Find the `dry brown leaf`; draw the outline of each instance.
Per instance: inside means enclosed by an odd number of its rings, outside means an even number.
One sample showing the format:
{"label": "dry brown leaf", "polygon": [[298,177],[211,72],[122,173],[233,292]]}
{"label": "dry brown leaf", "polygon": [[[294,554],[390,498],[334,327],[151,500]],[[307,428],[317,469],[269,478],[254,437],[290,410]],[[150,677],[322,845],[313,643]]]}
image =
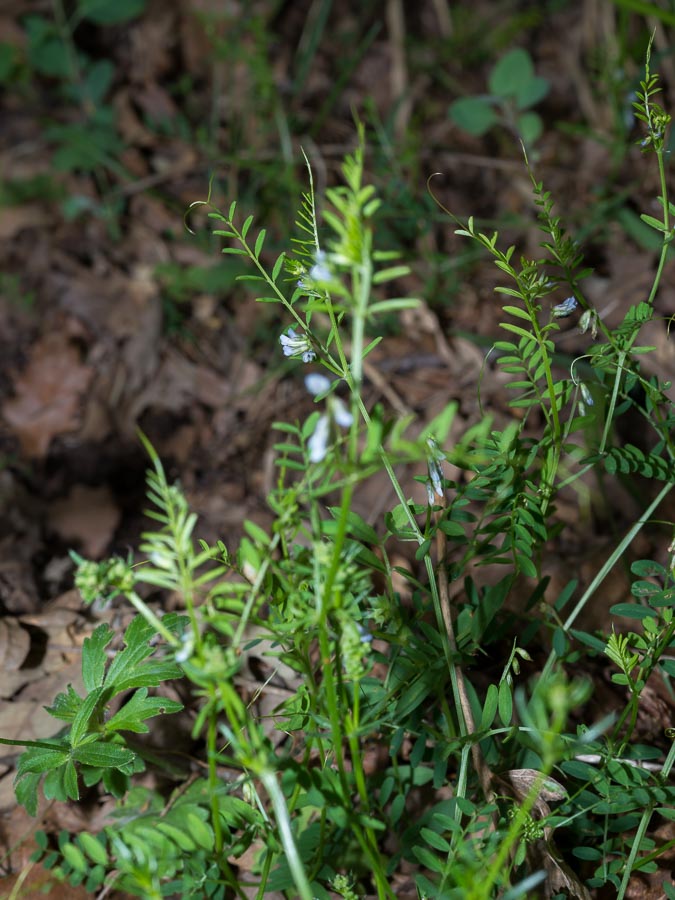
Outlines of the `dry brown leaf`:
{"label": "dry brown leaf", "polygon": [[[44,708],[44,704],[52,702],[58,691],[52,696],[47,695],[51,688],[51,682],[47,686],[43,680],[40,689],[43,695],[42,700],[22,700],[0,701],[0,732],[5,739],[12,740],[31,740],[46,739],[52,737],[62,729],[64,723],[48,715]],[[8,749],[17,754],[20,749],[4,747],[2,749],[3,755],[8,755]],[[68,682],[62,685],[65,690]]]}
{"label": "dry brown leaf", "polygon": [[142,122],[134,108],[130,91],[128,87],[123,87],[114,94],[113,105],[115,110],[117,127],[126,144],[141,147],[153,147],[157,141],[157,135],[146,127]]}
{"label": "dry brown leaf", "polygon": [[[30,561],[25,559],[21,551],[11,539],[0,542],[0,602],[5,611],[11,613],[24,613],[39,607],[39,596]],[[14,556],[6,555],[13,550],[16,552]]]}
{"label": "dry brown leaf", "polygon": [[76,484],[66,497],[52,504],[49,513],[48,520],[51,529],[67,542],[78,542],[83,553],[90,558],[97,558],[104,554],[110,543],[121,518],[121,513],[108,486],[93,488]]}
{"label": "dry brown leaf", "polygon": [[542,779],[542,773],[535,769],[512,769],[507,773],[518,798],[522,800],[527,796],[535,783],[539,783],[538,792],[538,797],[545,801],[561,800],[567,797],[567,792],[563,786],[551,776],[547,776]]}
{"label": "dry brown leaf", "polygon": [[35,203],[21,206],[10,206],[0,209],[0,240],[7,241],[23,230],[29,228],[44,227],[52,223],[52,217],[46,209],[39,204]]}
{"label": "dry brown leaf", "polygon": [[537,860],[537,865],[542,865],[547,874],[546,885],[546,896],[553,896],[561,892],[567,897],[579,900],[591,900],[591,894],[568,865],[561,860],[552,843],[540,840],[534,844],[535,849],[534,854]]}
{"label": "dry brown leaf", "polygon": [[27,631],[13,618],[1,618],[0,623],[0,670],[4,673],[16,671],[24,661],[30,649],[30,637]]}
{"label": "dry brown leaf", "polygon": [[5,402],[2,411],[5,420],[19,440],[25,454],[32,458],[45,456],[54,437],[74,430],[78,427],[80,419],[79,411],[81,399],[89,384],[93,373],[90,367],[81,363],[79,351],[62,332],[51,332],[33,344],[30,360],[26,368],[14,383],[15,397]]}

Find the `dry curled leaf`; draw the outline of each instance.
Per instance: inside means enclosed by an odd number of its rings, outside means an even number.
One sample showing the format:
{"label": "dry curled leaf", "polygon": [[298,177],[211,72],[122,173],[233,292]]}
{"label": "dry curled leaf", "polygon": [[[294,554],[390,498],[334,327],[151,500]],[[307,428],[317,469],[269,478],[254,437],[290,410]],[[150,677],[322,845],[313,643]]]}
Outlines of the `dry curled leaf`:
{"label": "dry curled leaf", "polygon": [[542,773],[534,769],[512,769],[507,773],[510,781],[519,798],[523,799],[529,792],[534,784],[541,781],[538,787],[538,796],[547,801],[561,800],[567,797],[567,792],[563,786],[551,776],[547,776],[542,779]]}
{"label": "dry curled leaf", "polygon": [[79,424],[81,399],[89,384],[92,376],[91,368],[82,364],[78,349],[63,333],[53,332],[44,336],[33,345],[28,365],[14,383],[15,397],[5,402],[2,411],[5,420],[20,442],[25,455],[33,458],[46,456],[52,437],[75,430]]}

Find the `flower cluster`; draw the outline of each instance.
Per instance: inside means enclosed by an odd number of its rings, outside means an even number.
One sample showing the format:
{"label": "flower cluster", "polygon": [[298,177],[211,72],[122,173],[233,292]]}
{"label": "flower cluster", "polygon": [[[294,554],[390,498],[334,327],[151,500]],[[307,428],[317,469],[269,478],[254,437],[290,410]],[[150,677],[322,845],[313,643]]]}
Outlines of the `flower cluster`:
{"label": "flower cluster", "polygon": [[562,302],[554,306],[552,311],[555,318],[566,318],[576,309],[578,302],[574,296],[571,296]]}
{"label": "flower cluster", "polygon": [[[341,399],[331,395],[327,400],[327,411],[320,416],[308,443],[310,462],[317,463],[323,460],[327,452],[330,433],[332,423],[343,428],[349,428],[352,424],[354,418]],[[305,385],[308,391],[316,397],[326,393],[330,388],[332,382],[325,376],[317,373],[313,373],[305,377]]]}
{"label": "flower cluster", "polygon": [[293,328],[288,328],[286,332],[281,334],[279,338],[283,352],[286,357],[301,357],[303,362],[307,363],[311,362],[316,358],[316,354],[307,335],[298,335]]}

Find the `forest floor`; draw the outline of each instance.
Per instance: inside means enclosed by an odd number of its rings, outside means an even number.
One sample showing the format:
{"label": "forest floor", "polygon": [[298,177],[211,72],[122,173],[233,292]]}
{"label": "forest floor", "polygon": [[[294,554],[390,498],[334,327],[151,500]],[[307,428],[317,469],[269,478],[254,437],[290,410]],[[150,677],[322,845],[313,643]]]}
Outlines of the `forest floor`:
{"label": "forest floor", "polygon": [[[206,198],[213,174],[213,203],[225,209],[233,198],[269,230],[270,258],[287,244],[306,177],[299,148],[307,152],[319,192],[339,179],[339,164],[355,143],[354,111],[368,128],[368,169],[384,203],[375,238],[381,247],[399,250],[413,269],[402,288],[422,303],[396,324],[367,362],[367,401],[426,422],[456,399],[458,431],[490,414],[500,423],[512,416],[503,377],[483,360],[498,331],[500,272],[453,233],[455,227],[429,197],[427,178],[441,203],[462,219],[472,215],[528,256],[540,255],[536,211],[520,145],[508,127],[497,125],[480,138],[463,133],[447,113],[452,99],[484,93],[492,64],[513,45],[525,48],[551,89],[536,107],[544,125],[529,159],[594,270],[584,285],[610,327],[621,320],[627,306],[650,290],[657,253],[638,213],[657,214],[657,169],[636,143],[640,132],[630,116],[631,95],[643,74],[645,35],[656,26],[655,48],[667,102],[675,96],[672,38],[661,24],[621,15],[609,2],[531,4],[475,0],[469,13],[455,4],[333,1],[324,30],[306,16],[318,4],[269,2],[238,7],[201,0],[149,0],[143,14],[120,25],[78,24],[70,34],[54,29],[53,4],[39,0],[8,0],[0,13],[0,291],[0,735],[18,740],[47,736],[54,723],[42,709],[69,683],[78,684],[81,645],[96,623],[74,590],[70,548],[92,559],[129,552],[143,531],[146,457],[136,435],[139,428],[148,436],[199,517],[198,537],[235,546],[245,518],[266,525],[271,519],[265,499],[273,484],[274,420],[302,421],[313,407],[297,367],[284,360],[277,339],[287,324],[275,306],[257,304],[200,215],[183,224],[188,205]],[[642,508],[643,498],[628,491],[607,496],[590,483],[587,495],[562,497],[557,512],[566,529],[549,559],[552,597],[574,570],[583,585]],[[28,837],[37,826],[13,801],[14,754],[0,752],[0,860],[0,896],[8,898],[33,846]],[[99,828],[105,808],[51,805],[44,808],[39,825],[53,831]],[[657,347],[645,362],[647,372],[675,382],[675,355],[665,325],[654,321],[641,341]],[[628,581],[620,572],[606,584],[584,628],[607,627],[607,607],[626,594]],[[374,522],[395,500],[375,481],[358,496],[359,510]],[[672,717],[674,707],[665,690],[654,694],[653,718],[641,727],[651,740]],[[670,260],[655,304],[664,320],[675,308],[675,264]],[[592,672],[600,712],[611,708],[615,687],[600,664]],[[564,322],[559,348],[569,360],[584,352],[576,321]],[[647,529],[634,552],[655,559],[665,549]],[[647,877],[636,879],[630,897],[657,898]],[[46,875],[35,868],[17,896],[31,896]],[[41,896],[78,898],[85,892],[56,885]],[[53,27],[45,38],[37,21]]]}

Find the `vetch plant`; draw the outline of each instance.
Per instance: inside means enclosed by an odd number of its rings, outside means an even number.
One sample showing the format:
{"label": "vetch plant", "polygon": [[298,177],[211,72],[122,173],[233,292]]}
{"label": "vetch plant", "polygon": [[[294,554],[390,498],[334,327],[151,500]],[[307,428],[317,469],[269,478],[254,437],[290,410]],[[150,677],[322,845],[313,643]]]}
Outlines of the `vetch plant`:
{"label": "vetch plant", "polygon": [[[232,203],[225,212],[206,207],[227,252],[251,267],[246,277],[262,302],[278,304],[285,317],[276,348],[296,364],[317,407],[303,420],[275,422],[277,479],[268,499],[274,518],[269,530],[247,521],[237,549],[194,541],[195,517],[180,486],[168,484],[161,461],[147,440],[149,514],[156,527],[143,536],[139,557],[94,564],[78,559],[77,583],[87,603],[123,597],[137,612],[109,662],[110,629],[99,625],[83,650],[84,698],[70,689],[56,699],[51,711],[69,724],[56,739],[27,743],[18,764],[17,796],[34,812],[40,783],[47,797],[73,800],[99,785],[118,800],[115,814],[98,835],[40,837],[37,856],[61,879],[105,892],[117,887],[139,897],[244,897],[244,888],[296,897],[397,897],[402,871],[412,872],[419,896],[457,900],[543,896],[589,898],[591,889],[615,890],[624,897],[633,871],[655,869],[662,852],[648,832],[655,817],[672,818],[674,748],[638,735],[638,721],[649,679],[673,676],[673,544],[665,560],[634,563],[633,602],[612,611],[640,623],[633,632],[598,635],[574,626],[581,611],[674,484],[673,412],[661,383],[640,368],[639,330],[650,318],[663,267],[658,268],[650,295],[627,310],[619,328],[610,330],[584,294],[582,250],[563,228],[549,195],[530,169],[545,256],[519,259],[469,220],[458,231],[490,255],[503,276],[500,333],[491,354],[508,377],[514,418],[498,428],[488,415],[447,446],[457,404],[451,403],[421,430],[369,403],[363,360],[377,343],[379,316],[414,306],[414,299],[388,296],[407,269],[377,243],[378,196],[364,176],[365,134],[359,126],[357,147],[343,162],[341,184],[328,189],[320,218],[310,172],[290,250],[268,261],[264,233]],[[606,480],[640,473],[654,484],[646,508],[579,596],[575,579],[549,599],[543,565],[562,528],[555,501],[591,471]],[[174,771],[180,786],[164,793],[134,782],[134,775],[158,755],[132,741],[147,719],[180,706],[147,690],[174,681],[195,713],[186,728],[204,747],[199,775]],[[256,648],[292,685],[267,721],[238,685],[244,660]],[[663,251],[672,237],[663,162],[664,116],[653,103],[656,84],[648,71],[638,105],[662,174]],[[598,720],[586,720],[592,685],[578,674],[592,655],[613,666],[617,708]],[[360,486],[376,472],[387,474],[396,504],[371,522],[355,509]],[[555,345],[562,321],[577,316],[585,354],[561,368]],[[617,443],[613,424],[630,410],[646,423],[641,448]],[[144,599],[144,583],[180,600],[181,614],[162,615]],[[400,479],[405,467],[413,467],[423,498]],[[500,574],[480,585],[475,570],[489,562]],[[466,476],[451,481],[449,462]]]}

